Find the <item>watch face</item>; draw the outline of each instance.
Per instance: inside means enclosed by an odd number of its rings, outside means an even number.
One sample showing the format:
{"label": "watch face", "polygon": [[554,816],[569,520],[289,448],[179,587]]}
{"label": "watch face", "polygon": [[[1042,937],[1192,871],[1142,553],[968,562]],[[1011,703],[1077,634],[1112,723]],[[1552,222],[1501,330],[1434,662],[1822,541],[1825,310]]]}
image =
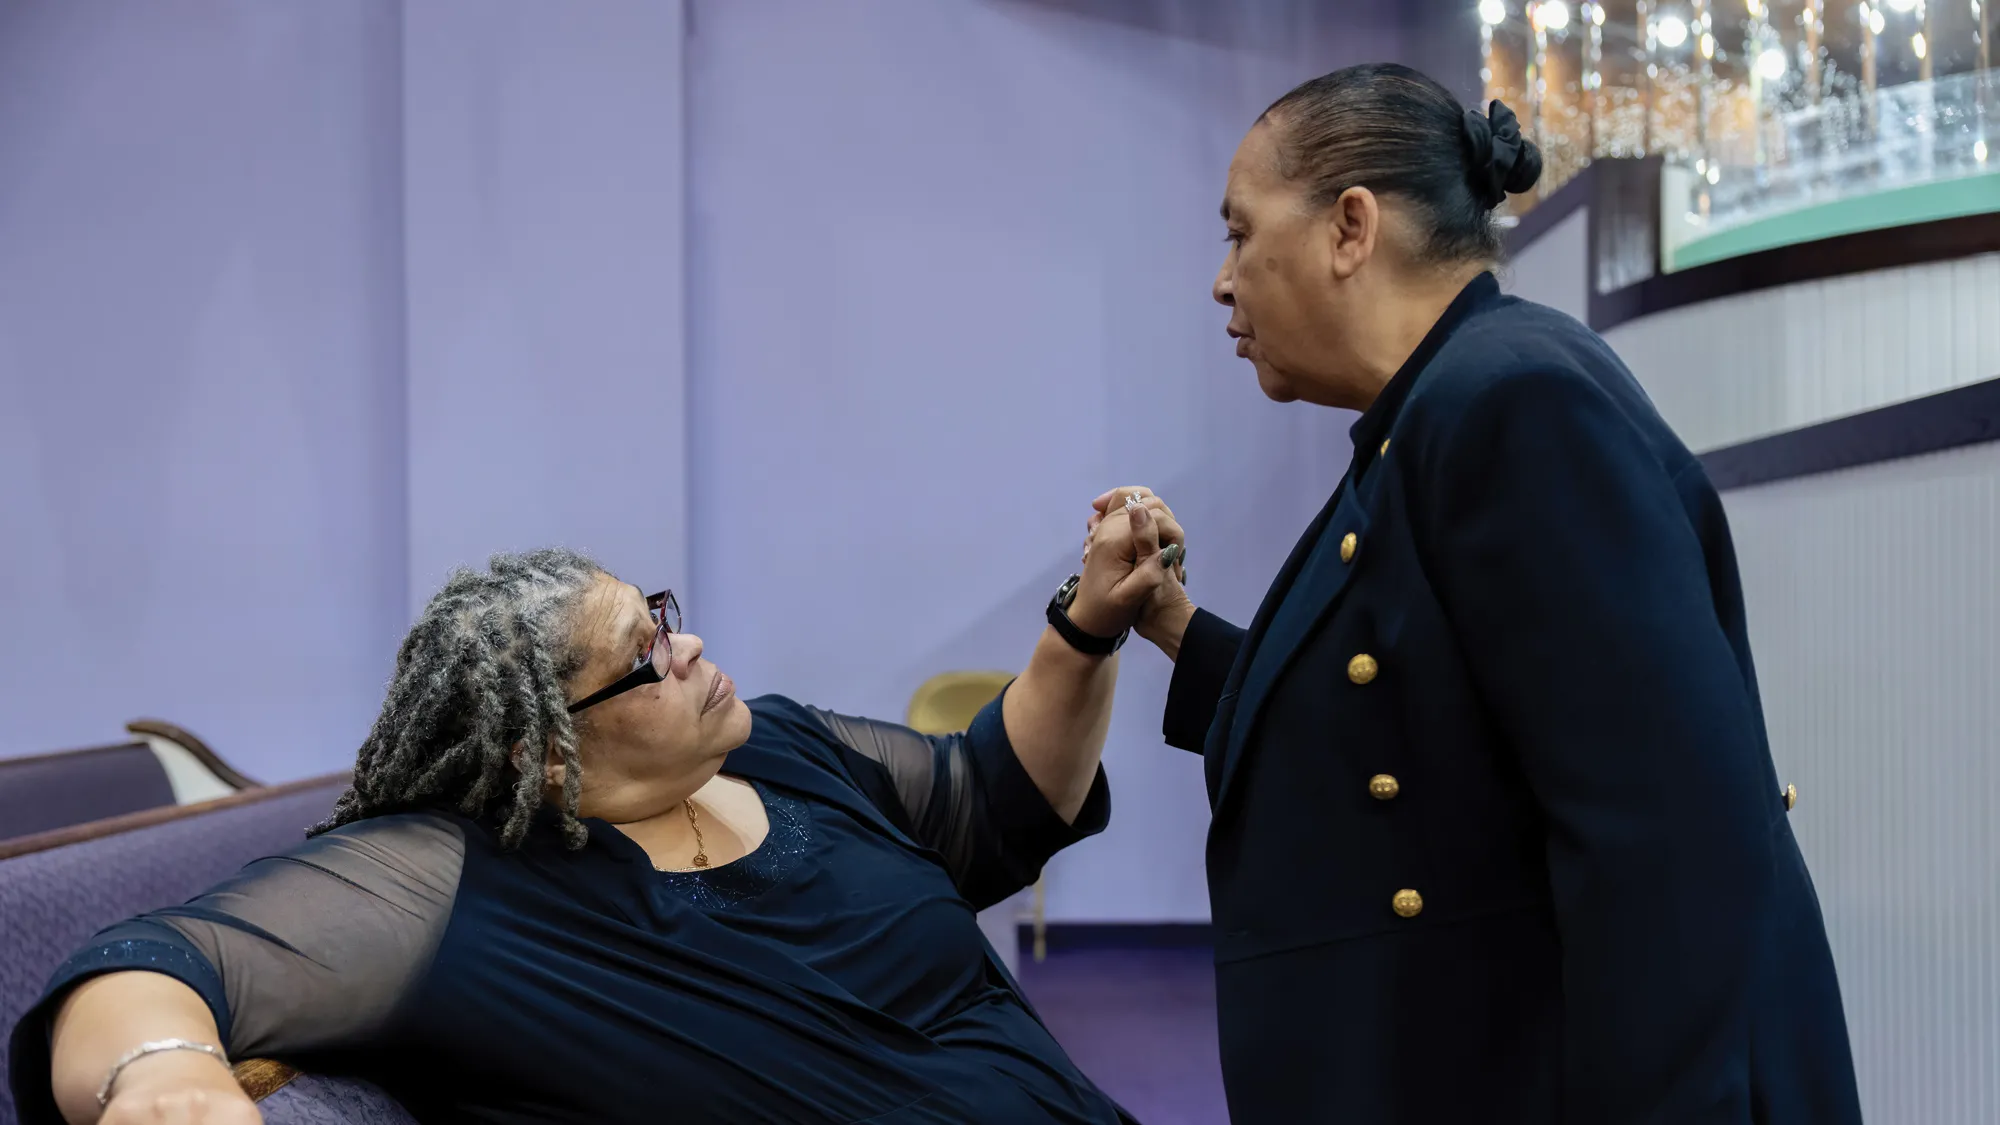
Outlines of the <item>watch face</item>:
{"label": "watch face", "polygon": [[1080,575],[1073,574],[1061,586],[1055,596],[1055,600],[1059,607],[1066,611],[1074,601],[1080,582]]}

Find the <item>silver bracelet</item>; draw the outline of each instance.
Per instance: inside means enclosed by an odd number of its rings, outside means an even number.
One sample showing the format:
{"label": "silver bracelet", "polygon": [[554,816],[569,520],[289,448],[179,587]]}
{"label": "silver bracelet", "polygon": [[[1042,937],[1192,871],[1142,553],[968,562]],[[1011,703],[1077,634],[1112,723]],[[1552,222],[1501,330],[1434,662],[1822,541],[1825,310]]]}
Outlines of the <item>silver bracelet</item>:
{"label": "silver bracelet", "polygon": [[226,1059],[219,1047],[180,1038],[170,1038],[162,1040],[145,1042],[117,1060],[111,1067],[97,1093],[97,1101],[101,1109],[108,1106],[114,1084],[124,1069],[139,1059],[153,1054],[171,1051],[192,1051],[205,1054],[227,1065]]}

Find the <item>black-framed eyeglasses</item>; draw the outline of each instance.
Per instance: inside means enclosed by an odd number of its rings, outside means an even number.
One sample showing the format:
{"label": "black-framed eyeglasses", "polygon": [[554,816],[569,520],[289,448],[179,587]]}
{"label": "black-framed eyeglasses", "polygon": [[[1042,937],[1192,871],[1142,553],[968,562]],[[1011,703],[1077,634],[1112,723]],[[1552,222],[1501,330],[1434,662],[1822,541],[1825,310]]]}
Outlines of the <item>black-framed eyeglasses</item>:
{"label": "black-framed eyeglasses", "polygon": [[567,711],[571,715],[635,688],[663,681],[670,672],[672,661],[671,636],[681,629],[681,611],[670,589],[650,596],[646,600],[648,610],[656,625],[655,633],[647,649],[636,661],[631,671],[610,685],[568,706]]}

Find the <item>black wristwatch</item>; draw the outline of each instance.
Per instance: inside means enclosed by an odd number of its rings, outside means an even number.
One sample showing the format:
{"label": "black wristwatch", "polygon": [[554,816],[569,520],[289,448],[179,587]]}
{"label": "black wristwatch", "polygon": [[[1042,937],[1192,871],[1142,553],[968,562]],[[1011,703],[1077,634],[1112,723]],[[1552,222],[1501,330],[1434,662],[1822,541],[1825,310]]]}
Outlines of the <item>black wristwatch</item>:
{"label": "black wristwatch", "polygon": [[1072,574],[1062,585],[1049,603],[1046,614],[1047,621],[1070,646],[1087,655],[1107,656],[1117,652],[1128,638],[1130,630],[1124,630],[1114,637],[1101,637],[1084,631],[1071,620],[1066,611],[1074,601],[1081,578],[1080,574]]}

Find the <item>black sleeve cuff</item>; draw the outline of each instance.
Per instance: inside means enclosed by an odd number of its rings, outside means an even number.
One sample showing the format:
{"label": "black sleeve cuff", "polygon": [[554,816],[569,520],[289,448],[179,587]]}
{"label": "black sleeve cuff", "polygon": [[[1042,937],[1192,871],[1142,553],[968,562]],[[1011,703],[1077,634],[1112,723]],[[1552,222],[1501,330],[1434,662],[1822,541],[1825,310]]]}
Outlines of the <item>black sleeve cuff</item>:
{"label": "black sleeve cuff", "polygon": [[1019,761],[1002,719],[1005,690],[975,716],[966,733],[968,755],[986,790],[989,808],[1011,854],[1029,859],[1037,865],[1072,844],[1105,830],[1111,813],[1108,780],[1100,763],[1088,795],[1074,822],[1064,822]]}
{"label": "black sleeve cuff", "polygon": [[1197,609],[1185,632],[1175,664],[1163,721],[1163,732],[1168,745],[1199,754],[1204,752],[1208,730],[1213,720],[1222,691],[1244,637],[1242,629],[1205,610]]}
{"label": "black sleeve cuff", "polygon": [[55,973],[39,1001],[14,1027],[9,1048],[8,1073],[20,1125],[63,1125],[51,1088],[51,1037],[56,1015],[71,990],[88,979],[109,973],[138,970],[162,973],[180,981],[198,993],[213,1013],[225,1051],[229,1040],[230,1018],[222,982],[207,959],[169,927],[137,920],[118,924],[94,937],[92,944],[69,958]]}

